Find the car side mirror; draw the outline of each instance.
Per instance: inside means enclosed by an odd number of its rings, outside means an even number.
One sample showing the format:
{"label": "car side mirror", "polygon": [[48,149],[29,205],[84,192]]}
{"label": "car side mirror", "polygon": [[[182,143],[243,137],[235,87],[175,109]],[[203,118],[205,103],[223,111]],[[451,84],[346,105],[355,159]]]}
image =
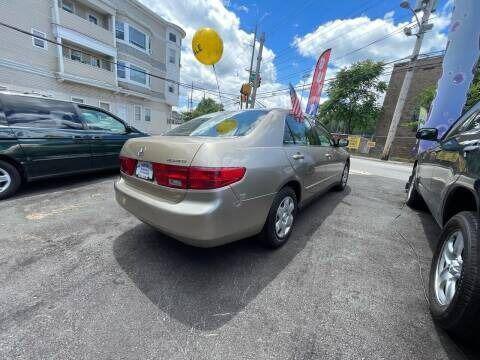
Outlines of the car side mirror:
{"label": "car side mirror", "polygon": [[336,141],[336,146],[341,147],[347,147],[349,143],[348,139],[342,138],[341,138]]}
{"label": "car side mirror", "polygon": [[438,129],[434,128],[421,128],[423,129],[419,129],[416,134],[416,138],[422,140],[437,141],[438,139]]}

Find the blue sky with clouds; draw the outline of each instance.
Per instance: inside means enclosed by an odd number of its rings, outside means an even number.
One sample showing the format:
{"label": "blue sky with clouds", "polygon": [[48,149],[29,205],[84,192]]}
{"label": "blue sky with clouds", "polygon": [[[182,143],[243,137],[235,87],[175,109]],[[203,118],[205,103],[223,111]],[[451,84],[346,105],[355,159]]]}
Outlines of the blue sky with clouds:
{"label": "blue sky with clouds", "polygon": [[[217,68],[221,90],[226,93],[224,101],[227,108],[235,108],[234,97],[238,94],[241,84],[247,80],[247,69],[249,64],[254,25],[259,21],[259,30],[266,33],[264,60],[262,67],[262,85],[259,92],[262,103],[268,106],[289,106],[288,94],[283,91],[272,97],[270,92],[285,88],[290,81],[295,85],[302,84],[302,76],[308,82],[318,55],[328,47],[332,47],[332,56],[327,78],[335,75],[338,69],[367,58],[388,61],[408,56],[413,48],[414,37],[406,37],[401,29],[413,20],[413,15],[399,6],[399,0],[348,0],[326,1],[311,0],[293,1],[263,0],[140,0],[161,15],[183,27],[188,32],[183,46],[181,76],[182,81],[211,89],[216,89],[215,78],[211,68],[201,65],[194,59],[190,46],[191,38],[196,29],[203,26],[215,28],[224,39],[224,55]],[[438,10],[431,16],[435,28],[426,35],[422,52],[429,52],[444,49],[453,0],[438,0]],[[178,108],[185,108],[188,89],[181,89],[181,100]],[[194,100],[199,101],[203,96],[202,91],[194,91]],[[365,46],[383,37],[387,38],[369,46]]]}

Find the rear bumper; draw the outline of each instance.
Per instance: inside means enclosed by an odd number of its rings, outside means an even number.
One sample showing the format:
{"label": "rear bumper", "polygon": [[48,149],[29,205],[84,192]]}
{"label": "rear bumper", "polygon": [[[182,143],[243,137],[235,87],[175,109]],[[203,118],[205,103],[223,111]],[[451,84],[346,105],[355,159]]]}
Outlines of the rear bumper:
{"label": "rear bumper", "polygon": [[245,201],[240,201],[230,187],[209,191],[202,194],[196,191],[188,192],[183,200],[177,203],[173,203],[155,197],[127,184],[121,177],[115,184],[115,194],[117,202],[124,208],[142,221],[171,236],[187,244],[200,247],[213,247],[254,235],[260,232],[266,219],[273,197],[267,196]]}

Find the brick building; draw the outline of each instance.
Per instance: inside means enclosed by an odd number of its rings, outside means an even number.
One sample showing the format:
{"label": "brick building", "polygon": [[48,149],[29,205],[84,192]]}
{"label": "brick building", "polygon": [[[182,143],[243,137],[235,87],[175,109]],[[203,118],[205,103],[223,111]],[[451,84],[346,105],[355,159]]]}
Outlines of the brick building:
{"label": "brick building", "polygon": [[[390,157],[407,158],[413,158],[412,149],[416,143],[415,130],[405,124],[415,120],[418,95],[428,86],[435,85],[441,76],[442,72],[442,62],[443,56],[419,58],[416,63],[416,67],[412,83],[407,98],[401,119],[390,153]],[[379,119],[376,127],[375,136],[376,146],[370,150],[374,154],[381,154],[384,146],[399,94],[409,62],[395,64],[390,80],[386,95],[384,100],[382,112]]]}

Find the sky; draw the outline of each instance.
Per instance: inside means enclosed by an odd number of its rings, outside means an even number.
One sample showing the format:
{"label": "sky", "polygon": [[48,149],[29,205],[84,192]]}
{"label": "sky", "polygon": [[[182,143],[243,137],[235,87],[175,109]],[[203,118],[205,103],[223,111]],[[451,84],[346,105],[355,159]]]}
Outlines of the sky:
{"label": "sky", "polygon": [[[399,6],[400,0],[339,0],[333,1],[303,0],[299,1],[283,0],[139,0],[158,14],[183,28],[187,34],[182,44],[180,82],[188,84],[194,83],[195,87],[204,88],[209,91],[193,90],[193,102],[194,106],[205,96],[220,101],[214,72],[211,66],[202,65],[195,59],[191,47],[191,40],[196,30],[202,27],[211,27],[219,33],[225,45],[222,58],[215,67],[222,96],[221,100],[227,110],[239,108],[238,99],[241,84],[248,81],[248,70],[250,63],[255,24],[258,24],[258,33],[264,32],[266,38],[261,69],[262,84],[258,91],[259,106],[274,107],[291,107],[288,92],[284,91],[290,82],[299,88],[296,93],[303,98],[304,109],[314,67],[318,57],[326,48],[333,48],[326,78],[332,78],[340,69],[362,60],[369,59],[386,62],[409,57],[413,48],[415,36],[406,36],[401,29],[414,21],[413,14]],[[439,0],[431,21],[435,26],[426,34],[421,53],[445,50],[453,0]],[[190,89],[181,86],[178,111],[187,110]],[[388,71],[382,80],[389,81]],[[326,97],[324,87],[323,102]],[[307,84],[302,92],[303,83]],[[412,5],[417,1],[411,0]]]}

